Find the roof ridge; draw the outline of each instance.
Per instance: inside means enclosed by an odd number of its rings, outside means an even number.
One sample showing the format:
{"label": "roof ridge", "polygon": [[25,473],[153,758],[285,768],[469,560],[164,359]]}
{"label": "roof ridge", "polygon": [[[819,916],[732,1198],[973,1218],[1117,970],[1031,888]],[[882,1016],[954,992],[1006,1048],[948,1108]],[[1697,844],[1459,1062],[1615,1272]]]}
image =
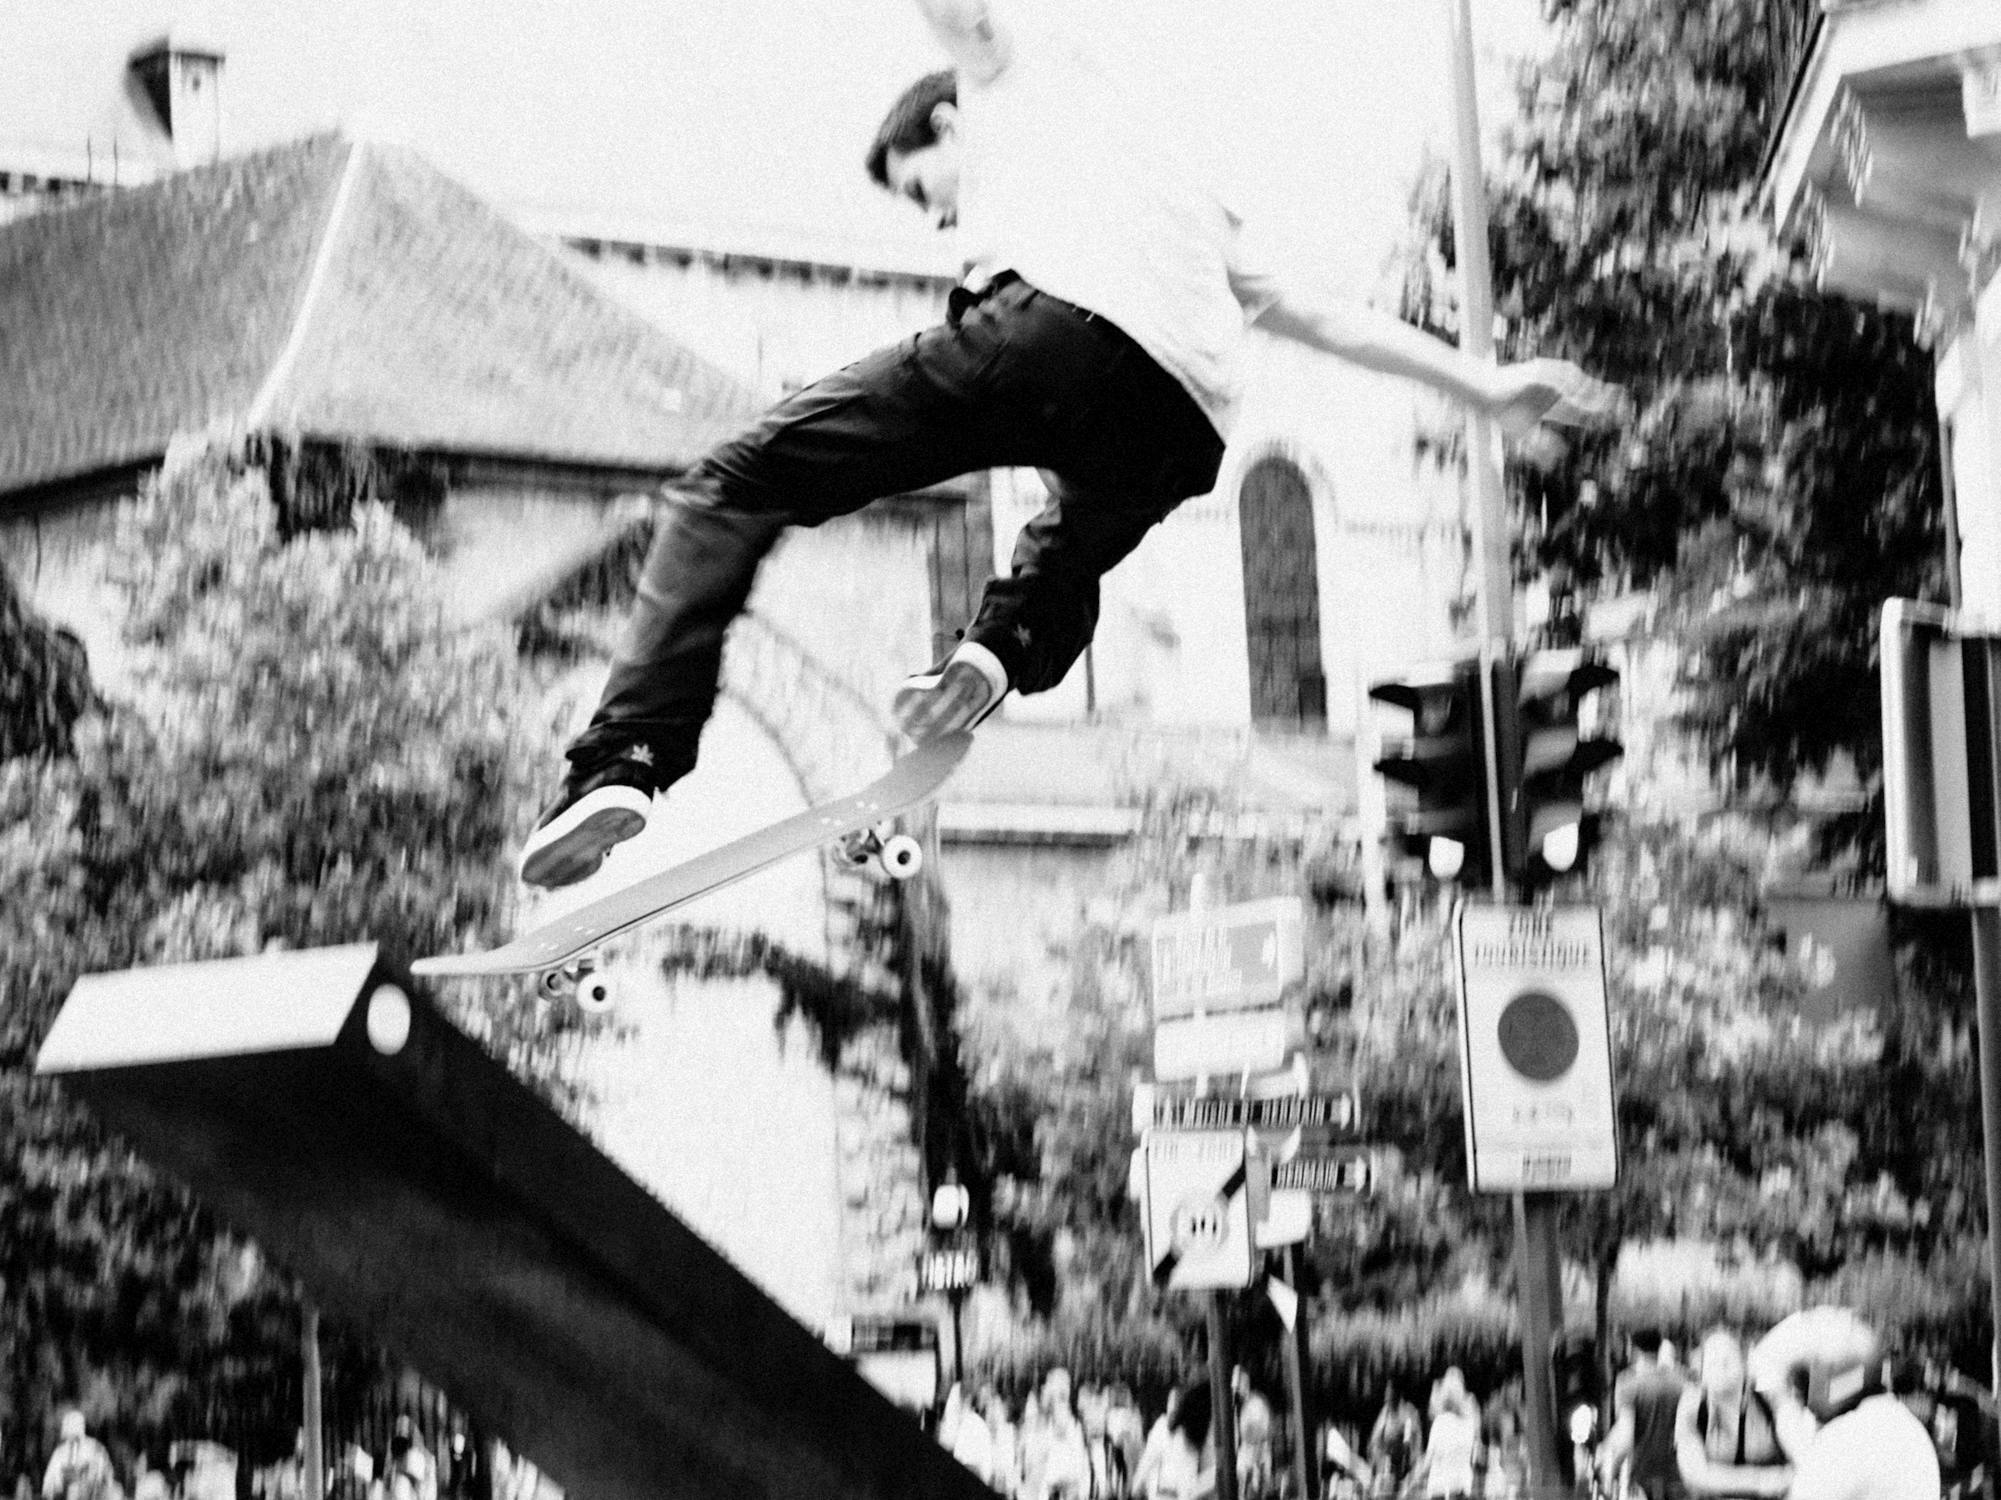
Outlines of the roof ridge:
{"label": "roof ridge", "polygon": [[334,259],[334,253],[360,173],[365,142],[353,138],[348,141],[348,153],[328,211],[293,321],[281,348],[244,414],[245,429],[255,432],[264,426],[280,391],[295,365]]}

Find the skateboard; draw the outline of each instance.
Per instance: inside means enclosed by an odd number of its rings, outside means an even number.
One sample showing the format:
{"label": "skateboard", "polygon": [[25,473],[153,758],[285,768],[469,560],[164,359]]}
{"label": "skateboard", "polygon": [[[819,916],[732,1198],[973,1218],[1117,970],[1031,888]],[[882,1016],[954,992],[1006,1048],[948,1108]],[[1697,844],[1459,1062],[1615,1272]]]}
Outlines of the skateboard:
{"label": "skateboard", "polygon": [[922,866],[922,848],[913,838],[894,832],[887,821],[929,800],[959,766],[973,740],[963,730],[925,742],[898,758],[885,774],[857,791],[810,808],[615,891],[488,951],[420,958],[411,965],[414,975],[444,978],[534,974],[539,992],[551,999],[571,999],[585,1010],[600,1010],[612,1003],[611,989],[596,971],[595,953],[610,939],[792,856],[832,843],[849,865],[875,868],[892,879],[910,879]]}

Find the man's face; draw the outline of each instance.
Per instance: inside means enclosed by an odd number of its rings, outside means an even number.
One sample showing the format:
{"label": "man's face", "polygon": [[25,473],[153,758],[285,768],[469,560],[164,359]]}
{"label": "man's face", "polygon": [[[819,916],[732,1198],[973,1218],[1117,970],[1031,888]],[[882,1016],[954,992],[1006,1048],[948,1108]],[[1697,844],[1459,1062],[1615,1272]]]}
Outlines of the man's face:
{"label": "man's face", "polygon": [[940,132],[933,144],[907,151],[890,150],[885,158],[884,168],[889,190],[926,213],[940,231],[951,229],[957,223],[960,169],[960,151],[952,105],[941,104],[933,119]]}

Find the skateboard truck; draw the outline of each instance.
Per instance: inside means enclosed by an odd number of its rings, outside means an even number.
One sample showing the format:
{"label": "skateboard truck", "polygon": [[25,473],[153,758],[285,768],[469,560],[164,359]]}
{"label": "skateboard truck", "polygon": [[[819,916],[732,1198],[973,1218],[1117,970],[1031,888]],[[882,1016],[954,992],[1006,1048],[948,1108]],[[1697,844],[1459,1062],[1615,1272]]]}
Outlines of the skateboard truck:
{"label": "skateboard truck", "polygon": [[892,825],[880,824],[845,836],[838,842],[837,851],[842,861],[852,868],[872,868],[891,879],[900,881],[912,878],[922,869],[924,857],[921,844],[910,835],[893,832]]}
{"label": "skateboard truck", "polygon": [[538,980],[538,990],[548,1000],[573,1003],[586,1014],[599,1014],[609,1009],[613,1000],[613,992],[608,979],[597,972],[597,962],[594,956],[586,955],[561,966],[543,971]]}

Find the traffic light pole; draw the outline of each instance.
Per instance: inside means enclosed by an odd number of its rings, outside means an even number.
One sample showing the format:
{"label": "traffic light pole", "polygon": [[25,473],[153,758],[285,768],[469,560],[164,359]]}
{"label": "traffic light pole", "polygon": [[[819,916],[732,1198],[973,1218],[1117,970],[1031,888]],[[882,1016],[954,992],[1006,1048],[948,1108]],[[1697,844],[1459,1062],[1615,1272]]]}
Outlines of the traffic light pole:
{"label": "traffic light pole", "polygon": [[[1496,665],[1508,655],[1513,625],[1513,596],[1500,458],[1493,423],[1484,413],[1472,412],[1467,419],[1468,473],[1474,501],[1474,539],[1476,547],[1487,784],[1496,794],[1487,798],[1495,899],[1508,901],[1504,835],[1506,791],[1501,775],[1502,714],[1518,737],[1516,694],[1496,692]],[[1443,0],[1451,40],[1455,248],[1461,284],[1460,347],[1468,356],[1493,361],[1493,303],[1470,0]],[[1514,1197],[1518,1298],[1520,1309],[1530,1487],[1535,1494],[1554,1493],[1561,1482],[1551,1360],[1557,1311],[1549,1290],[1555,1280],[1555,1202],[1548,1195]]]}

